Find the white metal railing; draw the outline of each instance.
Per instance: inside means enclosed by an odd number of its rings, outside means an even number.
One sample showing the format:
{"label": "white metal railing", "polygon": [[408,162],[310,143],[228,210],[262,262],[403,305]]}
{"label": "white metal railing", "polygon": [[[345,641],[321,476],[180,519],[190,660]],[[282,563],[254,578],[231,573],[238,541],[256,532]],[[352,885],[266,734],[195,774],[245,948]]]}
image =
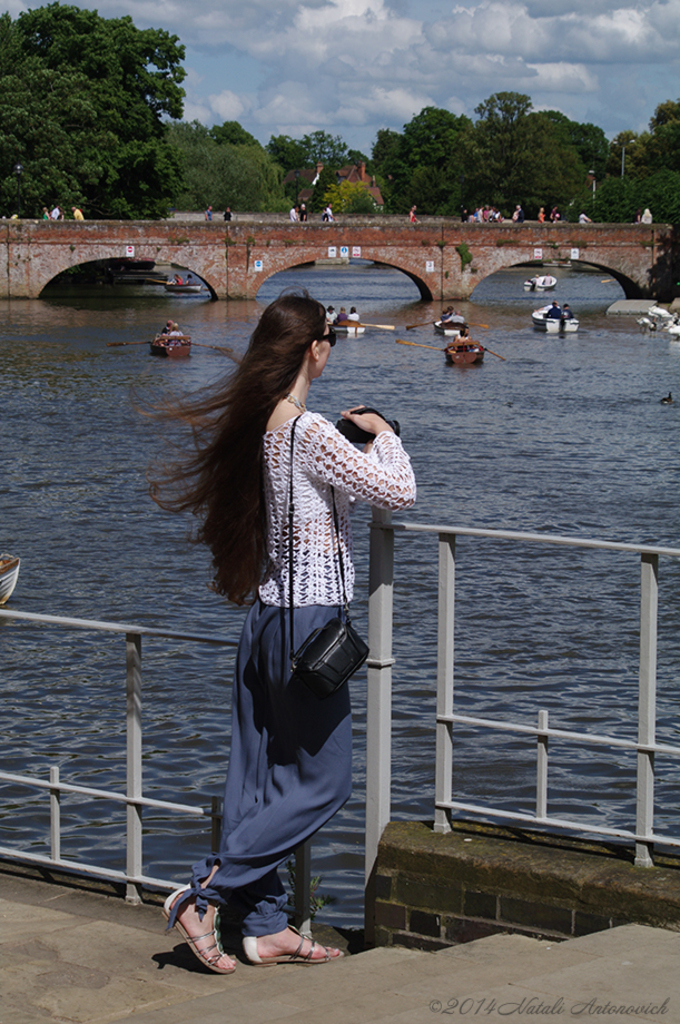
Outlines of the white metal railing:
{"label": "white metal railing", "polygon": [[[680,847],[680,836],[657,835],[654,831],[654,755],[680,756],[680,746],[656,743],[656,667],[659,557],[680,559],[680,549],[510,531],[409,523],[393,523],[389,512],[374,510],[371,528],[369,579],[369,641],[367,726],[366,887],[370,891],[380,836],[390,819],[391,735],[392,599],[395,537],[429,534],[438,537],[438,630],[434,808],[436,832],[449,832],[452,810],[543,827],[623,838],[635,843],[635,864],[651,867],[654,843]],[[638,721],[637,742],[606,735],[550,728],[547,710],[538,709],[536,724],[517,724],[454,713],[455,538],[463,536],[528,545],[543,545],[638,554],[641,574]],[[636,818],[635,829],[613,828],[548,816],[548,747],[550,738],[637,751]],[[453,795],[454,725],[481,727],[533,737],[536,744],[536,811],[534,815],[454,800]],[[372,926],[367,916],[366,927],[369,940]]]}
{"label": "white metal railing", "polygon": [[[438,539],[438,634],[435,760],[435,830],[448,832],[453,810],[550,828],[619,837],[635,843],[636,864],[651,867],[654,843],[680,847],[680,837],[654,834],[654,755],[680,756],[680,747],[656,743],[656,665],[659,557],[680,559],[680,549],[498,530],[392,522],[391,513],[374,509],[370,541],[368,631],[370,654],[368,661],[366,772],[366,888],[370,894],[379,840],[391,814],[391,718],[394,545],[396,536],[435,535]],[[515,723],[454,713],[455,547],[459,536],[530,545],[544,545],[638,554],[641,568],[638,740],[551,728],[547,710],[538,709],[535,723]],[[127,785],[124,794],[61,782],[57,768],[50,768],[50,780],[0,771],[0,780],[50,791],[50,857],[0,846],[0,855],[77,871],[126,883],[128,901],[138,902],[143,885],[172,890],[176,882],[143,875],[142,813],[145,806],[175,813],[212,818],[215,841],[221,813],[215,798],[210,809],[144,797],[142,783],[142,636],[237,647],[237,642],[225,637],[0,609],[0,619],[12,619],[37,626],[45,625],[125,634],[126,646]],[[637,751],[636,818],[635,829],[613,828],[548,816],[548,751],[550,739]],[[535,815],[453,800],[453,730],[456,725],[485,728],[523,735],[535,741],[537,771]],[[60,858],[60,801],[62,793],[75,793],[127,804],[126,869],[124,873]],[[296,851],[296,919],[305,931],[309,925],[310,854],[308,844]],[[372,922],[366,917],[367,940],[372,941]]]}

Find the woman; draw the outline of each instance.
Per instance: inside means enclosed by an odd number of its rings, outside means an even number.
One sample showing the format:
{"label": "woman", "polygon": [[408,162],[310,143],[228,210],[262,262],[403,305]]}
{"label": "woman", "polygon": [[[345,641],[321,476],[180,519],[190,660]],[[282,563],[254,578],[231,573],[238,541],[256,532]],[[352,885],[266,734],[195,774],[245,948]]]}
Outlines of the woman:
{"label": "woman", "polygon": [[538,215],[538,219],[539,223],[544,223],[545,221],[545,216],[544,207],[542,206],[539,210]]}
{"label": "woman", "polygon": [[[335,340],[323,306],[306,294],[281,295],[264,312],[243,359],[226,386],[179,410],[197,438],[197,451],[186,464],[167,471],[166,482],[176,488],[168,497],[153,496],[165,508],[197,513],[202,523],[196,538],[211,547],[215,572],[214,589],[240,605],[257,593],[243,629],[236,660],[231,750],[225,790],[223,831],[218,851],[194,866],[191,884],[168,896],[164,909],[170,926],[177,926],[198,958],[215,973],[231,973],[237,964],[223,952],[219,938],[219,908],[228,902],[243,917],[243,946],[247,961],[260,965],[284,962],[327,963],[343,955],[299,936],[286,922],[286,897],[276,869],[347,801],[351,786],[351,723],[349,691],[347,685],[322,702],[291,675],[288,609],[288,499],[291,468],[291,431],[296,421],[292,466],[295,524],[292,532],[295,648],[314,630],[342,612],[343,594],[338,571],[337,548],[342,549],[347,601],[351,600],[354,580],[349,519],[350,501],[360,499],[382,508],[404,509],[415,501],[415,483],[409,459],[389,424],[375,412],[343,411],[343,416],[376,437],[360,452],[324,418],[305,409],[310,385],[322,374]],[[333,494],[338,518],[337,536],[334,523]]]}

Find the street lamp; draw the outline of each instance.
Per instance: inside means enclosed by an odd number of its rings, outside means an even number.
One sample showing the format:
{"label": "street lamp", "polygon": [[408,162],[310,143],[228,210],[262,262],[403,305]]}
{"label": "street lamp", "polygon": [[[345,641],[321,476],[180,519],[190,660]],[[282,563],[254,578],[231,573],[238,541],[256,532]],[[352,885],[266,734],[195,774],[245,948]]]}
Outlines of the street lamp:
{"label": "street lamp", "polygon": [[14,170],[17,176],[17,217],[20,218],[21,214],[21,200],[20,187],[21,175],[23,172],[23,167],[20,162],[15,165]]}

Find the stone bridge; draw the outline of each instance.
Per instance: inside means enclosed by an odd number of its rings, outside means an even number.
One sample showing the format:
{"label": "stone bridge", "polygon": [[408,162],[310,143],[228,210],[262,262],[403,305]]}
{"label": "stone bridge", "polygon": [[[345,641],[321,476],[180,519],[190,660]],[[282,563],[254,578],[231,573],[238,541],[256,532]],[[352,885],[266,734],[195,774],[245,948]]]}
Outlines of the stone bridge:
{"label": "stone bridge", "polygon": [[84,222],[8,221],[0,223],[0,298],[34,298],[60,272],[96,260],[130,258],[172,262],[188,268],[206,282],[214,298],[253,299],[264,281],[275,273],[316,260],[347,256],[375,261],[401,270],[416,283],[424,300],[468,299],[477,284],[491,274],[510,266],[558,262],[589,263],[618,279],[628,298],[654,297],[667,302],[677,294],[678,230],[667,225],[539,223],[478,225],[460,223],[452,219],[432,218],[411,226],[401,217],[343,218],[342,222],[294,224],[272,215],[241,215],[232,223],[171,220],[152,222],[88,221]]}

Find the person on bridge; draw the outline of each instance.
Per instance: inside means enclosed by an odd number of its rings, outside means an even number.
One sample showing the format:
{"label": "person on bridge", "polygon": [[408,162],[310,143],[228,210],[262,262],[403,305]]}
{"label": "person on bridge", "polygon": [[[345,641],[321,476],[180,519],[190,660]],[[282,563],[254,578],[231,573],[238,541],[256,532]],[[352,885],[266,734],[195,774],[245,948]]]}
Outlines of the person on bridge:
{"label": "person on bridge", "polygon": [[411,207],[409,214],[409,223],[420,223],[416,217],[416,210],[417,208],[415,204]]}
{"label": "person on bridge", "polygon": [[592,223],[592,220],[588,217],[586,213],[582,211],[579,216],[579,223]]}
{"label": "person on bridge", "polygon": [[75,206],[71,208],[74,220],[79,221],[84,221],[84,216],[80,208]]}
{"label": "person on bridge", "polygon": [[333,222],[335,219],[333,215],[332,208],[332,204],[329,202],[323,212],[322,217],[322,221],[327,222]]}
{"label": "person on bridge", "polygon": [[[342,417],[374,437],[361,452],[322,416],[307,409],[311,383],[321,376],[336,341],[322,305],[305,293],[285,292],[264,310],[243,359],[231,375],[208,391],[166,407],[166,417],[180,420],[193,438],[192,449],[181,463],[169,466],[150,493],[163,509],[200,516],[198,538],[211,549],[215,591],[238,605],[252,602],[244,623],[236,657],[229,767],[225,783],[223,829],[217,850],[194,865],[191,882],[168,896],[163,909],[170,928],[176,925],[201,963],[215,973],[231,974],[237,963],[222,950],[219,928],[219,910],[227,904],[241,915],[245,960],[258,966],[281,963],[324,964],[341,959],[341,950],[321,946],[288,926],[287,899],[277,869],[342,807],[351,793],[352,731],[349,687],[344,685],[322,701],[291,672],[290,594],[293,587],[295,645],[343,612],[343,590],[349,602],[354,587],[349,510],[354,499],[392,511],[411,507],[417,491],[410,461],[390,423],[362,405],[342,412]],[[289,486],[294,483],[294,522],[289,526]],[[340,578],[337,550],[343,552],[344,588]]]}
{"label": "person on bridge", "polygon": [[208,206],[206,210],[205,211],[205,218],[206,222],[211,222],[212,220],[212,206]]}
{"label": "person on bridge", "polygon": [[289,220],[292,222],[298,222],[299,220],[298,208],[296,204],[289,210]]}

